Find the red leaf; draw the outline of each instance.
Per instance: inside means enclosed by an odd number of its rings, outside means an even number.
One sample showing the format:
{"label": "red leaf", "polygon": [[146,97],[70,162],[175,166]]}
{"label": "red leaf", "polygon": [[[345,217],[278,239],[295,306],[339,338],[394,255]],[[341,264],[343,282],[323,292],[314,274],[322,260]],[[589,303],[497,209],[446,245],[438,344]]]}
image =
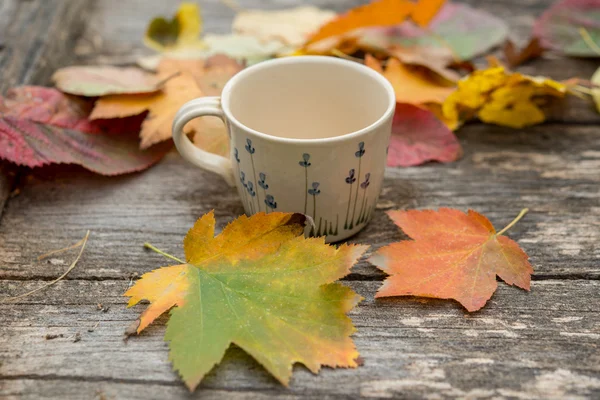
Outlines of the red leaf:
{"label": "red leaf", "polygon": [[9,89],[5,97],[0,97],[0,114],[4,117],[13,117],[19,119],[26,119],[31,121],[63,128],[73,129],[86,133],[124,133],[140,130],[140,126],[146,115],[144,114],[129,118],[89,120],[88,117],[94,105],[93,101],[65,94],[55,89],[36,86],[22,86]]}
{"label": "red leaf", "polygon": [[[497,233],[489,220],[483,215],[471,210],[466,214],[458,210],[443,208],[438,211],[429,210],[391,211],[387,214],[413,240],[393,243],[380,249],[369,259],[372,263],[390,275],[377,292],[376,297],[395,296],[418,296],[457,300],[469,311],[475,311],[482,308],[497,288],[496,274],[507,283],[515,285],[526,290],[530,290],[530,277],[533,270],[526,255],[516,242],[502,235],[504,231]],[[523,211],[505,230],[517,221],[527,210]]]}
{"label": "red leaf", "polygon": [[[559,51],[569,56],[584,57],[599,57],[594,44],[600,41],[600,0],[562,0],[556,2],[543,13],[535,23],[533,29],[534,36],[539,37],[542,47]],[[582,28],[590,36],[585,38],[582,34]]]}
{"label": "red leaf", "polygon": [[432,112],[410,104],[398,103],[393,120],[392,131],[389,147],[387,165],[392,167],[397,166],[407,167],[419,165],[429,161],[451,162],[456,160],[462,156],[462,149],[456,137]]}
{"label": "red leaf", "polygon": [[[56,163],[73,163],[103,175],[114,175],[143,170],[160,160],[171,147],[170,143],[153,147],[146,151],[140,151],[138,134],[141,118],[129,119],[125,121],[115,121],[114,127],[108,120],[101,123],[87,121],[87,116],[91,107],[90,103],[64,94],[54,89],[39,87],[19,87],[9,91],[6,98],[0,97],[0,158],[29,167],[36,167]],[[100,133],[95,136],[88,133]]]}

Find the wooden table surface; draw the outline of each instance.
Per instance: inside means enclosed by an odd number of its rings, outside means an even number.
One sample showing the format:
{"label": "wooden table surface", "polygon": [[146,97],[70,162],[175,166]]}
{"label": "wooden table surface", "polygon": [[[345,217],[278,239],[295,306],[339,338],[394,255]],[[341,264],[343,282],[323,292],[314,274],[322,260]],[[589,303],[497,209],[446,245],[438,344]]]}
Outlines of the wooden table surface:
{"label": "wooden table surface", "polygon": [[[389,168],[375,218],[365,230],[350,240],[378,247],[406,238],[383,213],[388,209],[452,207],[482,211],[499,227],[506,225],[525,206],[532,210],[509,234],[530,256],[535,270],[530,293],[502,284],[484,310],[469,314],[455,302],[412,298],[372,299],[384,275],[363,260],[343,282],[366,298],[350,315],[359,331],[353,336],[365,364],[356,370],[324,369],[318,376],[297,365],[289,389],[282,387],[257,362],[237,348],[229,349],[224,361],[209,374],[195,393],[190,394],[167,362],[168,350],[163,340],[165,317],[125,344],[122,333],[145,306],[127,309],[123,293],[139,275],[166,264],[166,259],[141,247],[147,241],[175,255],[182,254],[182,237],[200,215],[215,208],[219,229],[243,212],[236,193],[218,177],[188,165],[174,150],[149,171],[118,177],[101,177],[75,166],[57,166],[34,170],[4,164],[0,176],[0,297],[13,296],[35,288],[63,273],[75,255],[67,253],[39,263],[36,256],[75,242],[91,229],[89,243],[78,265],[66,279],[48,289],[14,303],[0,303],[0,398],[113,399],[194,398],[447,398],[498,399],[600,398],[600,117],[590,104],[575,99],[567,109],[556,111],[546,124],[518,131],[474,122],[460,129],[458,136],[464,148],[464,158],[452,164],[430,164],[413,168]],[[177,2],[154,0],[0,0],[0,91],[19,84],[47,84],[55,68],[78,63],[131,64],[144,50],[141,40],[145,26],[154,15],[172,15]],[[470,0],[509,22],[514,40],[525,43],[534,19],[550,2],[539,0]],[[577,76],[589,79],[599,62],[548,56],[520,68],[523,72],[561,79]],[[201,1],[207,32],[228,33],[234,12],[219,0]],[[246,8],[284,8],[306,3],[341,11],[361,2],[357,1],[245,0],[239,3]],[[45,335],[64,335],[53,340]]]}

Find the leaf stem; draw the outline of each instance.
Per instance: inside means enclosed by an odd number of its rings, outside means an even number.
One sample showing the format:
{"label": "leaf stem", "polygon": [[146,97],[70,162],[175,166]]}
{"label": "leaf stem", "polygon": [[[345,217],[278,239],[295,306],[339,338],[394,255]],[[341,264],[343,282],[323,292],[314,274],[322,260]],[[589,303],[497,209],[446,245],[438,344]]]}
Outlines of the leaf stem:
{"label": "leaf stem", "polygon": [[330,49],[330,53],[335,56],[346,59],[352,61],[362,64],[364,64],[364,62],[362,59],[355,57],[349,55],[336,48]]}
{"label": "leaf stem", "polygon": [[580,27],[579,32],[587,46],[592,50],[599,55],[600,55],[600,46],[594,42],[591,36],[587,30],[583,27]]}
{"label": "leaf stem", "polygon": [[184,264],[185,264],[185,262],[171,255],[160,250],[149,243],[145,242],[147,243],[144,243],[144,247],[152,250],[166,257],[181,263]]}
{"label": "leaf stem", "polygon": [[166,82],[182,74],[178,71],[166,77],[157,83],[156,86],[157,88],[161,88]]}
{"label": "leaf stem", "polygon": [[36,260],[40,261],[53,255],[59,254],[79,247],[87,240],[87,234],[86,237],[85,237],[76,243],[70,246],[60,249],[52,251],[49,252],[39,256]]}
{"label": "leaf stem", "polygon": [[506,226],[506,227],[496,234],[496,236],[499,236],[503,234],[518,222],[529,210],[528,208],[523,208],[514,220]]}
{"label": "leaf stem", "polygon": [[39,291],[49,287],[60,281],[64,278],[74,269],[78,262],[83,252],[91,231],[88,230],[85,236],[82,240],[78,242],[74,245],[54,252],[47,253],[47,255],[53,254],[75,248],[77,246],[81,246],[80,250],[76,258],[69,267],[62,275],[55,279],[43,285],[38,288],[17,296],[7,298],[0,301],[0,303],[21,299]]}

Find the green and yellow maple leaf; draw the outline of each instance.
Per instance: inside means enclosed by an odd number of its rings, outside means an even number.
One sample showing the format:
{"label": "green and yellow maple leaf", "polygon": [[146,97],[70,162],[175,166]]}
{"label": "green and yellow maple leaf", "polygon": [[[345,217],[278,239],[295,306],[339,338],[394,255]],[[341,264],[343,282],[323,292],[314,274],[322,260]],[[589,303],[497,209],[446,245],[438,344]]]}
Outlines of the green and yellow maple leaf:
{"label": "green and yellow maple leaf", "polygon": [[146,298],[151,303],[138,320],[137,333],[141,331],[160,315],[172,307],[165,336],[170,345],[170,359],[190,389],[194,390],[205,375],[221,360],[230,344],[234,343],[250,354],[283,384],[288,385],[294,363],[300,362],[315,374],[322,365],[333,367],[355,367],[358,353],[350,336],[355,330],[347,313],[362,299],[352,290],[334,281],[348,274],[351,267],[366,250],[367,246],[345,244],[337,247],[326,245],[323,238],[303,238],[305,216],[298,214],[276,213],[260,213],[251,217],[241,216],[226,227],[220,235],[214,236],[215,220],[212,212],[200,218],[184,239],[185,264],[156,269],[144,275],[125,295],[130,297],[129,307]]}

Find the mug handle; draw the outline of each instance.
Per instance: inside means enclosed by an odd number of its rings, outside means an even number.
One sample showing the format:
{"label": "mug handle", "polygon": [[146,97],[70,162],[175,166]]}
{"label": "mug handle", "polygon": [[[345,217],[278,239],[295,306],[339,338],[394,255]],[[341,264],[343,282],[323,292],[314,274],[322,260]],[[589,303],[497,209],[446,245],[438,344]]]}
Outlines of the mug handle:
{"label": "mug handle", "polygon": [[215,116],[220,118],[227,127],[227,123],[221,106],[219,97],[203,97],[186,102],[179,110],[174,119],[172,127],[172,134],[173,140],[177,149],[184,159],[199,167],[221,175],[230,186],[234,186],[235,182],[231,160],[222,156],[210,153],[195,146],[184,132],[183,128],[192,119],[204,116]]}

